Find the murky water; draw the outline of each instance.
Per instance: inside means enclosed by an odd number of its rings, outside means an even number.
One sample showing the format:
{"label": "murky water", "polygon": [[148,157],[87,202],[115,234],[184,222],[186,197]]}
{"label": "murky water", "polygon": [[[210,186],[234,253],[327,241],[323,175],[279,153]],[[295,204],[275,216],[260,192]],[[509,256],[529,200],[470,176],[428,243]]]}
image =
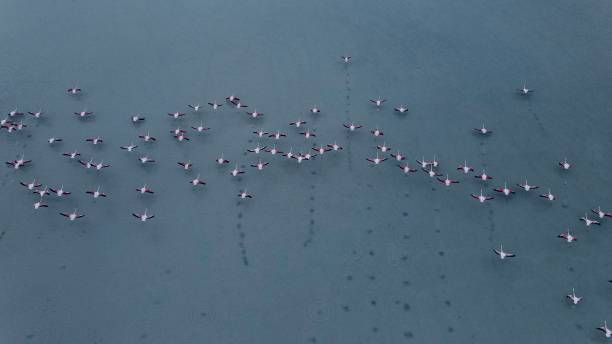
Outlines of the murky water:
{"label": "murky water", "polygon": [[[599,1],[523,1],[503,3],[486,1],[272,1],[268,2],[210,1],[111,1],[101,2],[63,1],[41,2],[8,0],[0,4],[0,110],[45,111],[44,120],[24,119],[28,127],[17,133],[0,132],[0,158],[5,162],[23,154],[34,162],[22,170],[4,169],[0,177],[0,343],[486,343],[601,342],[606,339],[595,328],[611,318],[612,293],[609,248],[612,243],[609,220],[588,229],[577,219],[594,206],[612,210],[610,144],[612,78],[611,4]],[[438,157],[441,172],[462,181],[449,189],[420,171],[405,177],[391,160],[373,168],[366,160],[382,142],[414,159]],[[261,172],[248,166],[259,160],[245,149],[276,142],[251,134],[260,128],[289,134],[276,143],[281,150],[303,151],[335,141],[345,148],[301,164],[264,153],[270,165]],[[506,180],[513,185],[526,179],[556,194],[557,200],[549,203],[532,193],[519,192],[511,199],[479,204],[468,196],[484,187],[487,194]],[[226,105],[217,111],[191,112],[187,104],[221,101],[233,92],[266,116],[255,120]],[[38,199],[19,185],[35,177],[48,186],[63,186],[73,194],[65,198],[46,197],[49,208],[36,211],[31,206]],[[112,166],[97,174],[60,155],[77,148],[85,159],[103,160]],[[480,172],[483,168],[496,178],[486,185],[454,169],[466,159]],[[307,140],[287,123],[301,118],[317,136]],[[500,262],[491,250],[501,244],[518,257]],[[570,226],[580,240],[570,245],[555,237]],[[72,223],[57,214],[76,208],[87,216]],[[189,142],[176,142],[169,131],[177,127],[188,130]],[[157,217],[143,224],[129,214],[147,209]],[[485,139],[470,133],[483,122],[495,132]],[[584,300],[574,308],[564,297],[573,288]],[[84,192],[100,185],[108,198],[95,200]],[[537,92],[524,98],[513,91],[525,82]],[[79,120],[71,113],[86,109],[96,113],[91,120]],[[147,154],[158,161],[155,166],[141,166],[136,157]],[[365,127],[350,134],[341,124],[354,120]],[[228,175],[236,162],[248,172],[237,179]],[[199,174],[208,184],[196,190],[187,182]],[[367,100],[380,96],[389,99],[379,111]],[[566,157],[574,164],[570,171],[561,171],[556,163]],[[105,141],[98,147],[85,142],[83,138],[100,135]],[[245,187],[255,198],[239,202],[236,194]],[[154,195],[139,195],[134,189],[148,183]],[[75,84],[85,90],[73,98],[64,91]],[[189,160],[195,165],[190,172],[182,171],[176,162]],[[143,144],[137,136],[149,132],[159,140]],[[132,154],[118,148],[132,141],[140,146]],[[139,112],[147,121],[133,126],[128,119]],[[190,129],[202,122],[211,129],[201,135]],[[218,167],[214,161],[222,152],[231,163]],[[385,131],[384,138],[375,138],[367,132],[377,127]],[[175,121],[165,114],[179,110],[188,114]],[[405,103],[411,110],[401,116],[392,109]],[[45,141],[53,135],[64,139],[52,147]],[[354,57],[347,66],[337,56],[347,53]],[[316,116],[307,111],[315,104],[323,110]]]}

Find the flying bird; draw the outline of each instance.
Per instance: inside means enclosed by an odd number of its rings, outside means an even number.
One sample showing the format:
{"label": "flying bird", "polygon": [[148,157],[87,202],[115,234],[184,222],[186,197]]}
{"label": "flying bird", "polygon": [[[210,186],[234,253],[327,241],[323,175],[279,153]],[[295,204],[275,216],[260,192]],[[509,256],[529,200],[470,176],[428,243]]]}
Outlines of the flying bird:
{"label": "flying bird", "polygon": [[279,140],[280,138],[288,136],[286,134],[279,131],[276,131],[276,132],[269,135],[270,138],[274,138],[275,140]]}
{"label": "flying bird", "polygon": [[584,222],[587,227],[588,227],[592,225],[601,225],[601,223],[599,221],[590,219],[588,216],[589,215],[585,213],[585,215],[578,220],[580,220]]}
{"label": "flying bird", "polygon": [[566,242],[570,243],[574,242],[578,240],[576,236],[572,235],[568,229],[567,231],[562,233],[557,236],[559,238],[563,238]]}
{"label": "flying bird", "polygon": [[37,119],[41,118],[41,116],[45,113],[41,110],[36,111],[28,112],[28,114],[29,114],[35,118]]}
{"label": "flying bird", "polygon": [[239,100],[241,99],[236,96],[232,94],[232,95],[229,96],[225,98],[227,102],[228,102],[241,101]]}
{"label": "flying bird", "polygon": [[151,136],[151,135],[147,130],[147,133],[143,135],[138,135],[138,137],[142,139],[145,142],[154,142],[158,140],[155,137]]}
{"label": "flying bird", "polygon": [[80,118],[85,118],[90,116],[94,114],[93,112],[85,110],[77,112],[74,112],[72,113]]}
{"label": "flying bird", "polygon": [[138,159],[141,163],[142,164],[155,163],[156,161],[148,156],[141,156],[143,157],[139,157]]}
{"label": "flying bird", "polygon": [[97,136],[99,137],[94,137],[86,138],[85,141],[88,142],[92,143],[93,145],[97,145],[103,143],[104,141],[101,137]]}
{"label": "flying bird", "polygon": [[[582,297],[580,297],[576,296],[574,288],[572,288],[572,293],[571,293],[565,296],[575,305],[577,305],[582,299]],[[608,332],[604,330],[604,332],[605,332],[607,333]],[[607,328],[607,323],[606,326]]]}
{"label": "flying bird", "polygon": [[379,97],[376,99],[370,99],[369,101],[375,105],[377,107],[383,106],[382,105],[385,101],[386,103],[386,99],[381,99],[383,98]]}
{"label": "flying bird", "polygon": [[519,94],[524,95],[528,95],[536,91],[532,89],[528,89],[525,82],[521,88],[517,88],[516,90]]}
{"label": "flying bird", "polygon": [[241,191],[240,191],[238,195],[238,197],[241,199],[252,198],[254,197],[250,194],[246,192],[248,191],[245,189]]}
{"label": "flying bird", "polygon": [[251,149],[247,149],[247,152],[258,154],[265,150],[268,147],[266,146],[261,147],[259,143],[258,142],[257,146]]}
{"label": "flying bird", "polygon": [[217,160],[215,160],[217,164],[221,165],[229,163],[230,161],[224,158],[223,153],[221,153],[221,156],[217,158],[215,159]]}
{"label": "flying bird", "polygon": [[155,215],[149,215],[148,213],[148,209],[145,209],[144,213],[141,214],[137,213],[132,213],[132,217],[133,216],[137,218],[142,222],[146,222],[146,221],[155,217]]}
{"label": "flying bird", "polygon": [[210,105],[212,107],[213,111],[216,110],[224,104],[219,104],[215,101],[211,101],[213,102],[209,102],[208,105]]}
{"label": "flying bird", "polygon": [[516,185],[520,187],[524,190],[527,191],[534,190],[539,188],[539,186],[533,185],[528,184],[528,182],[526,179],[525,182],[522,184],[518,184]]}
{"label": "flying bird", "polygon": [[24,155],[22,154],[20,158],[12,161],[9,161],[5,162],[7,165],[12,167],[13,169],[17,170],[23,167],[32,162],[32,160],[29,160],[25,159]]}
{"label": "flying bird", "polygon": [[266,149],[266,152],[270,153],[272,155],[280,154],[284,153],[275,146],[277,145],[273,145],[273,147],[271,148]]}
{"label": "flying bird", "polygon": [[146,193],[150,194],[154,194],[154,191],[148,188],[146,183],[141,187],[136,189],[137,192],[141,194],[145,194]]}
{"label": "flying bird", "polygon": [[611,338],[612,336],[612,330],[608,328],[607,323],[607,321],[604,321],[604,325],[597,328],[597,330],[599,330],[603,332],[606,338]]}
{"label": "flying bird", "polygon": [[198,132],[202,132],[210,129],[209,127],[205,127],[203,123],[204,122],[200,122],[200,125],[196,126],[194,126],[190,127]]}
{"label": "flying bird", "polygon": [[379,150],[384,153],[390,150],[392,148],[388,146],[387,147],[386,142],[382,142],[384,143],[382,145],[378,145],[376,146],[378,150]]}
{"label": "flying bird", "polygon": [[387,160],[387,158],[385,157],[381,158],[377,152],[376,155],[374,158],[366,158],[366,160],[372,163],[374,164],[372,165],[378,165]]}
{"label": "flying bird", "polygon": [[242,174],[246,172],[242,171],[239,169],[237,163],[235,167],[231,172],[230,170],[230,175],[232,175],[234,177],[239,176],[237,175]]}
{"label": "flying bird", "polygon": [[82,91],[82,89],[75,86],[75,87],[68,88],[66,91],[70,94],[72,95],[76,95],[81,93]]}
{"label": "flying bird", "polygon": [[327,146],[333,150],[334,151],[338,151],[343,149],[342,146],[338,145],[335,141],[333,144],[328,144]]}
{"label": "flying bird", "polygon": [[592,212],[596,214],[601,219],[603,219],[605,217],[612,217],[612,213],[610,213],[602,211],[601,207],[596,208],[598,209],[591,209]]}
{"label": "flying bird", "polygon": [[[264,115],[263,113],[259,112],[255,109],[255,110],[251,112],[247,111],[246,113],[252,118],[258,118]],[[244,107],[246,107],[245,105]]]}
{"label": "flying bird", "polygon": [[438,177],[437,180],[441,182],[447,186],[451,186],[453,184],[460,183],[458,182],[460,181],[456,180],[449,179],[449,177],[447,173],[446,178],[442,178]]}
{"label": "flying bird", "polygon": [[264,162],[260,159],[256,164],[251,164],[251,167],[257,168],[257,170],[262,170],[269,164],[268,162]]}
{"label": "flying bird", "polygon": [[352,122],[350,123],[346,123],[342,125],[350,131],[356,131],[354,130],[358,129],[362,128],[362,125],[356,124]]}
{"label": "flying bird", "polygon": [[291,126],[296,126],[294,127],[299,128],[307,123],[306,121],[303,121],[299,119],[297,120],[288,124]]}
{"label": "flying bird", "polygon": [[62,184],[60,188],[54,188],[50,187],[49,190],[55,194],[57,195],[55,196],[61,197],[66,195],[70,195],[72,193],[67,191],[66,192],[63,188],[63,186]]}
{"label": "flying bird", "polygon": [[195,112],[199,112],[202,108],[203,107],[199,104],[189,104],[188,107],[192,109]]}
{"label": "flying bird", "polygon": [[90,190],[86,191],[86,194],[92,195],[93,198],[106,197],[108,196],[103,192],[100,191],[101,187],[99,186],[95,189],[97,190]]}
{"label": "flying bird", "polygon": [[45,208],[49,206],[43,202],[43,198],[41,197],[38,201],[33,204],[34,209],[37,210],[40,208]]}
{"label": "flying bird", "polygon": [[300,133],[302,135],[307,139],[311,137],[317,137],[315,136],[317,135],[312,132],[308,130],[305,131]]}
{"label": "flying bird", "polygon": [[189,183],[193,186],[205,185],[207,183],[204,180],[200,179],[200,175],[198,173],[197,177],[189,181]]}
{"label": "flying bird", "polygon": [[483,123],[482,127],[478,128],[473,128],[473,131],[476,133],[483,135],[488,135],[492,133],[492,131],[486,128],[484,124]]}
{"label": "flying bird", "polygon": [[136,124],[137,123],[141,122],[145,120],[145,117],[139,116],[141,115],[135,114],[137,115],[133,115],[131,118],[132,123]]}
{"label": "flying bird", "polygon": [[177,112],[173,112],[175,113],[168,113],[168,116],[172,117],[174,119],[178,119],[183,116],[185,116],[185,113]]}
{"label": "flying bird", "polygon": [[[238,109],[244,108],[248,107],[248,106],[244,104],[239,101],[233,100],[235,101],[231,101],[231,102],[237,110]],[[254,117],[258,117],[257,115],[253,116],[253,115],[250,116]],[[255,110],[254,112],[256,112]],[[261,113],[260,115],[262,115]]]}
{"label": "flying bird", "polygon": [[504,182],[504,186],[495,188],[494,191],[501,193],[505,196],[507,197],[515,193],[512,189],[508,187],[506,182]]}
{"label": "flying bird", "polygon": [[383,131],[377,128],[376,128],[372,130],[371,129],[371,134],[376,137],[381,136],[385,135],[384,134]]}
{"label": "flying bird", "polygon": [[539,197],[544,198],[550,201],[551,201],[555,200],[555,196],[552,194],[550,189],[548,189],[548,192],[543,194],[540,194]]}
{"label": "flying bird", "polygon": [[487,174],[484,169],[483,169],[482,173],[473,177],[479,179],[483,181],[487,181],[493,179],[493,177]]}
{"label": "flying bird", "polygon": [[189,170],[192,166],[193,164],[189,161],[185,162],[177,162],[177,164],[181,166],[184,170]]}
{"label": "flying bird", "polygon": [[126,150],[129,152],[131,152],[139,146],[133,144],[133,143],[128,144],[130,145],[120,146],[121,149]]}
{"label": "flying bird", "polygon": [[29,190],[33,190],[36,188],[40,187],[42,184],[36,182],[36,179],[34,179],[30,182],[25,182],[21,181],[20,183],[21,185],[26,187]]}
{"label": "flying bird", "polygon": [[571,168],[571,164],[567,161],[567,158],[564,158],[564,160],[557,163],[563,170],[569,170]]}
{"label": "flying bird", "polygon": [[59,214],[65,217],[70,221],[74,221],[77,219],[84,217],[86,215],[80,214],[78,213],[77,209],[74,209],[73,212],[70,213],[62,212]]}
{"label": "flying bird", "polygon": [[56,142],[60,142],[64,141],[60,138],[52,137],[47,140],[47,142],[50,144],[54,144]]}
{"label": "flying bird", "polygon": [[399,105],[398,107],[394,108],[395,111],[400,113],[404,113],[408,111],[408,108],[403,105]]}
{"label": "flying bird", "polygon": [[405,165],[398,165],[400,164],[396,165],[401,169],[404,174],[412,173],[417,171],[417,169],[411,168],[411,166],[407,163],[403,164]]}
{"label": "flying bird", "polygon": [[481,203],[494,199],[494,197],[490,196],[486,196],[483,194],[483,190],[481,189],[479,194],[475,194],[473,193],[472,192],[471,197],[477,200]]}
{"label": "flying bird", "polygon": [[499,250],[497,249],[493,249],[494,253],[499,256],[501,260],[504,260],[506,258],[510,258],[515,257],[515,254],[509,252],[505,252],[502,245],[501,244]]}
{"label": "flying bird", "polygon": [[325,146],[322,145],[318,147],[312,147],[312,150],[316,151],[319,155],[323,155],[324,153],[333,150],[329,147]]}

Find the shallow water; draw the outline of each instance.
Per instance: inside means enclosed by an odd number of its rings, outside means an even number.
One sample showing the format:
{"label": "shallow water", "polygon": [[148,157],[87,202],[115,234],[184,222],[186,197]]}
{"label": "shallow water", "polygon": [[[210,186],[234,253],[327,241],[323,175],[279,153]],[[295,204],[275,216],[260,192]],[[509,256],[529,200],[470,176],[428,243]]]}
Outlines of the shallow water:
{"label": "shallow water", "polygon": [[[577,219],[594,206],[612,209],[610,144],[612,4],[599,1],[383,1],[286,1],[254,2],[222,1],[39,2],[10,0],[0,3],[0,110],[45,110],[45,120],[25,118],[26,130],[16,134],[0,133],[0,158],[5,162],[23,153],[35,162],[18,172],[7,168],[0,175],[0,310],[0,342],[7,343],[429,343],[603,342],[605,338],[594,328],[611,319],[610,222],[589,230]],[[290,134],[278,144],[280,149],[308,150],[312,144],[340,143],[345,149],[301,164],[265,155],[271,166],[259,173],[247,166],[257,160],[244,149],[273,142],[250,133],[260,128]],[[374,168],[365,161],[382,141],[408,155],[409,160],[438,157],[441,171],[462,180],[448,189],[421,172],[405,177],[390,160]],[[510,201],[498,198],[482,206],[470,199],[469,193],[527,179],[558,195],[553,204],[519,191]],[[266,115],[256,121],[226,105],[217,111],[189,112],[186,104],[222,99],[234,92]],[[32,210],[35,198],[18,183],[35,177],[52,186],[62,185],[73,194],[63,199],[48,197],[49,209]],[[85,159],[103,160],[113,166],[96,174],[59,155],[77,148]],[[488,186],[458,174],[454,167],[465,160],[496,177]],[[168,131],[178,126],[187,129],[202,122],[213,129],[201,136],[189,131],[190,142],[177,143]],[[309,142],[286,124],[301,117],[318,136]],[[500,262],[491,251],[501,244],[518,255],[514,260]],[[56,213],[76,207],[87,216],[71,224]],[[554,237],[570,226],[580,240],[569,245]],[[485,122],[495,132],[484,140],[469,131]],[[141,224],[129,214],[148,208],[157,217]],[[95,201],[83,192],[100,184],[109,197]],[[573,287],[585,300],[572,308],[564,297]],[[523,98],[512,91],[526,81],[537,93]],[[236,161],[248,171],[238,181],[227,174]],[[157,193],[143,198],[133,190],[146,181]],[[359,132],[349,134],[340,124],[352,120],[366,126]],[[135,158],[148,152],[159,164],[143,168]],[[76,120],[71,113],[86,108],[96,113],[91,120]],[[200,173],[208,184],[196,191],[186,182]],[[86,144],[82,139],[100,134],[106,141],[100,148]],[[380,96],[390,99],[379,112],[367,100]],[[238,203],[236,192],[245,187],[256,197]],[[78,98],[67,95],[65,89],[76,84],[85,90]],[[149,131],[159,140],[145,145],[136,136]],[[141,145],[132,155],[117,148],[132,141]],[[566,157],[574,164],[570,171],[560,171],[556,163]],[[213,162],[220,152],[233,163],[220,168]],[[147,121],[134,127],[128,117],[139,112]],[[175,163],[187,159],[195,166],[186,174]],[[384,141],[368,134],[376,125],[385,131]],[[176,122],[165,114],[184,110],[188,115]],[[403,102],[410,112],[400,116],[391,109]],[[337,56],[349,52],[354,60],[346,67]],[[65,139],[54,147],[45,142],[52,135]],[[323,109],[316,117],[306,111],[315,103]]]}

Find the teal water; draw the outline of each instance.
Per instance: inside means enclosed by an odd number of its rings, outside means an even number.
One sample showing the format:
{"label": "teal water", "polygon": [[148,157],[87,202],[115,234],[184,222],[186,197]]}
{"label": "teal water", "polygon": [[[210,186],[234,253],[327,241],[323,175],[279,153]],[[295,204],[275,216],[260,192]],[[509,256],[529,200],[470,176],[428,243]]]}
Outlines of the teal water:
{"label": "teal water", "polygon": [[[611,4],[599,1],[447,1],[175,1],[5,1],[0,4],[0,110],[45,111],[45,120],[24,119],[28,127],[19,133],[0,132],[0,160],[9,161],[23,153],[34,162],[22,170],[3,169],[0,178],[0,343],[539,343],[604,342],[604,336],[594,329],[611,318],[612,290],[610,264],[610,221],[587,228],[577,219],[594,206],[612,210],[610,168],[612,88]],[[278,145],[282,149],[307,150],[314,144],[340,143],[345,149],[302,164],[264,155],[270,166],[259,173],[248,166],[257,160],[244,150],[270,139],[257,139],[251,132],[260,128],[289,133]],[[365,161],[383,141],[407,155],[409,160],[438,157],[441,172],[462,181],[448,189],[421,172],[405,177],[391,160],[374,168]],[[527,179],[557,194],[552,204],[522,192],[481,205],[471,199],[469,193]],[[234,92],[266,116],[255,121],[226,105],[216,112],[192,113],[185,105],[223,99]],[[73,194],[63,199],[47,197],[48,209],[33,210],[36,198],[18,183],[35,177],[50,186],[64,185]],[[103,160],[113,166],[97,174],[59,155],[77,148],[85,159]],[[454,167],[465,160],[496,177],[486,185],[458,174]],[[168,131],[202,122],[213,129],[201,136],[189,130],[190,142],[177,143]],[[301,117],[318,136],[308,142],[287,124]],[[491,251],[501,244],[518,255],[514,260],[500,261]],[[76,207],[87,216],[72,224],[57,214]],[[580,240],[570,245],[555,237],[569,226]],[[95,201],[83,192],[100,184],[109,197]],[[157,217],[143,224],[129,215],[147,208]],[[484,122],[495,132],[484,140],[470,131]],[[349,134],[340,124],[352,120],[365,125],[361,132]],[[148,152],[159,163],[144,169],[135,158]],[[584,300],[573,308],[564,297],[573,287]],[[84,108],[96,112],[93,119],[81,122],[71,114]],[[146,181],[157,193],[145,198],[133,191]],[[246,166],[240,181],[227,175],[235,162]],[[195,191],[187,182],[199,173],[208,185]],[[513,91],[525,82],[537,92],[524,98]],[[143,145],[136,136],[149,130],[159,141]],[[83,138],[100,135],[106,140],[99,148],[85,143]],[[245,186],[255,198],[239,203],[236,193]],[[380,96],[389,99],[379,112],[367,100]],[[117,148],[132,141],[141,146],[132,155]],[[78,97],[67,96],[65,89],[76,84],[85,91]],[[574,164],[570,171],[560,171],[556,163],[566,157]],[[231,164],[220,168],[213,161],[222,151]],[[186,174],[175,163],[187,159],[195,166]],[[384,141],[368,134],[376,125],[385,131]],[[128,119],[137,112],[147,119],[136,127]],[[165,113],[184,110],[186,117],[176,122]],[[403,103],[411,110],[398,116],[391,108]],[[354,57],[346,67],[337,56],[347,53]],[[53,135],[64,139],[54,147],[45,142]],[[307,111],[314,103],[323,109],[316,117]]]}

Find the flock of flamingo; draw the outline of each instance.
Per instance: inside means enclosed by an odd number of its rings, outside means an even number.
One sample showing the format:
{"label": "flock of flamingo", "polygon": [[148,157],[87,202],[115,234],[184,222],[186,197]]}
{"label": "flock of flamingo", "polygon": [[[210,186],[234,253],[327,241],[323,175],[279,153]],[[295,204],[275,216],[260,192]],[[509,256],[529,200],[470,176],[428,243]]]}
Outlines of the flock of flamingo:
{"label": "flock of flamingo", "polygon": [[[292,147],[285,151],[276,146],[289,134],[280,131],[268,132],[262,129],[252,132],[257,137],[271,139],[274,143],[267,145],[258,144],[245,150],[256,158],[250,165],[254,171],[261,171],[270,165],[264,156],[280,156],[300,164],[315,159],[319,159],[329,152],[340,152],[344,148],[335,141],[325,145],[312,146],[310,151],[294,152]],[[429,160],[422,158],[416,160],[414,165],[408,162],[407,157],[398,150],[392,151],[385,141],[376,146],[376,154],[363,160],[375,166],[384,164],[388,160],[393,161],[401,173],[410,174],[420,170],[446,187],[451,187],[461,181],[439,172],[440,163],[435,156]],[[51,195],[60,198],[70,196],[71,192],[64,189],[63,185],[56,187],[46,186],[35,179],[30,181],[21,181],[20,184],[37,196],[32,208],[37,210],[50,207],[44,200]],[[213,112],[225,106],[244,111],[249,118],[256,120],[265,114],[255,110],[244,110],[249,107],[236,95],[229,95],[222,104],[215,101],[206,103]],[[28,128],[24,121],[25,113],[13,109],[0,122],[1,127],[8,133],[16,133]],[[99,171],[112,166],[102,161],[80,159],[80,153],[75,150],[62,153],[65,158],[77,161],[83,168]],[[612,213],[597,207],[591,209],[592,217],[586,212],[579,220],[583,221],[585,226],[600,225],[602,220],[607,217],[612,217]],[[298,119],[287,124],[296,128],[305,141],[317,136],[315,132],[307,128],[307,122]],[[506,182],[491,190],[501,197],[511,198],[516,192],[511,184]],[[33,162],[21,154],[18,158],[6,162],[7,166],[15,170],[26,168]],[[478,192],[471,193],[470,197],[479,203],[485,203],[496,198],[482,187]],[[179,127],[170,131],[174,139],[180,142],[186,142],[190,140],[188,132]],[[525,180],[514,184],[520,192],[529,193],[540,188]],[[147,208],[142,211],[130,214],[139,221],[146,222],[156,217]],[[75,221],[85,216],[76,209],[58,212],[69,221]],[[82,191],[94,198],[105,198],[109,196],[103,191],[101,185],[93,189]],[[501,245],[492,251],[502,260],[515,257],[514,253],[507,251]],[[464,161],[455,168],[460,174],[471,175],[476,169]],[[573,243],[578,240],[577,236],[568,229],[557,236],[568,243]],[[491,136],[494,132],[483,125],[471,129],[474,135]],[[487,182],[495,178],[484,170],[472,175],[476,180]],[[187,181],[193,188],[205,186],[206,182],[198,173],[195,178]],[[155,164],[157,160],[147,155],[141,155],[136,158],[141,165]],[[547,191],[536,195],[545,201],[552,202],[557,198],[549,188]],[[361,124],[350,122],[341,125],[352,133],[364,128]],[[83,119],[96,115],[93,111],[81,110],[73,113],[76,118]],[[193,135],[203,133],[210,129],[201,122],[196,126],[191,126]],[[577,296],[573,288],[566,297],[574,306],[584,298]],[[388,100],[379,97],[368,101],[378,109],[383,108]],[[514,91],[527,98],[535,92],[524,85]],[[158,139],[147,132],[137,136],[141,142],[154,142]],[[605,320],[603,325],[597,328],[608,338],[612,338],[612,331]],[[227,173],[232,177],[237,177],[247,172],[239,168],[238,163]],[[573,167],[566,157],[558,162],[558,168],[567,171]],[[119,147],[129,153],[137,152],[138,145],[133,142]],[[76,97],[84,91],[77,86],[66,89],[67,95]],[[92,145],[104,144],[104,138],[97,136],[83,140]],[[177,121],[186,116],[186,112],[177,111],[166,114],[172,119]],[[242,200],[254,198],[245,188],[237,192],[237,197]],[[155,192],[145,184],[134,189],[141,194],[151,194]],[[370,134],[377,138],[381,138],[385,135],[382,129],[377,127],[370,130]],[[189,170],[194,166],[190,161],[177,161],[179,168]],[[199,104],[191,104],[187,107],[193,112],[200,112],[206,107]],[[39,119],[45,115],[42,110],[26,112],[35,119]],[[402,115],[410,110],[404,105],[398,105],[392,109]],[[231,163],[221,154],[214,162],[220,165],[226,165]],[[133,115],[130,119],[134,124],[146,121],[142,115]],[[62,138],[51,137],[46,140],[50,146],[62,142]],[[308,111],[315,116],[319,116],[321,111],[320,107],[314,106]],[[352,60],[352,56],[345,55],[339,58],[347,66]]]}

